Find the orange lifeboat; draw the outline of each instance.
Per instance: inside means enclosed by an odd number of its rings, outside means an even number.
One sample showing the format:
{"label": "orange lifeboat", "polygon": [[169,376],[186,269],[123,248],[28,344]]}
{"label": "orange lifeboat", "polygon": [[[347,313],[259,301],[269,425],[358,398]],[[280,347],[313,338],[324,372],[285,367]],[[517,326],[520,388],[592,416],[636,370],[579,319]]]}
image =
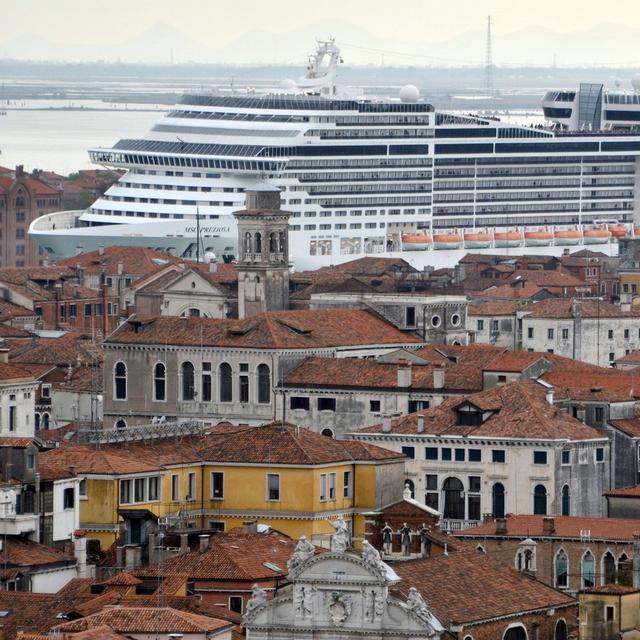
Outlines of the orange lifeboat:
{"label": "orange lifeboat", "polygon": [[611,237],[611,233],[608,229],[602,228],[598,228],[594,229],[588,229],[584,231],[584,244],[598,244],[607,243]]}
{"label": "orange lifeboat", "polygon": [[523,239],[523,235],[522,232],[516,231],[501,231],[494,233],[495,242],[495,246],[499,248],[512,247],[519,247]]}
{"label": "orange lifeboat", "polygon": [[434,244],[434,249],[456,249],[462,247],[463,239],[461,235],[454,233],[441,233],[439,234],[434,234],[433,238]]}
{"label": "orange lifeboat", "polygon": [[491,234],[487,231],[482,231],[480,232],[465,232],[463,237],[464,239],[464,244],[466,248],[486,248],[491,246],[492,238]]}
{"label": "orange lifeboat", "polygon": [[554,236],[556,245],[575,245],[579,244],[583,237],[582,231],[575,229],[571,229],[567,230],[561,230],[555,231]]}
{"label": "orange lifeboat", "polygon": [[525,231],[524,235],[525,241],[525,246],[547,246],[551,244],[554,237],[553,232],[545,230],[538,230],[534,231]]}
{"label": "orange lifeboat", "polygon": [[430,235],[426,234],[410,234],[402,234],[401,241],[402,239],[402,251],[408,251],[427,250],[432,244],[432,239]]}
{"label": "orange lifeboat", "polygon": [[611,235],[615,238],[625,237],[628,232],[626,225],[619,223],[620,224],[609,225],[608,229],[611,233]]}

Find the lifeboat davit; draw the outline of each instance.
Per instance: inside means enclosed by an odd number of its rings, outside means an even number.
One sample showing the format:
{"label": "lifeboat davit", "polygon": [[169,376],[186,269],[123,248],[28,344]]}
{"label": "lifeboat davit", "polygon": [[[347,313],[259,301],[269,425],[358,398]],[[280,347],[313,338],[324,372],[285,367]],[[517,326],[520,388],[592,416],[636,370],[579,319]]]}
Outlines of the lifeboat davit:
{"label": "lifeboat davit", "polygon": [[402,239],[402,251],[410,251],[425,250],[431,247],[433,241],[430,235],[426,234],[402,234],[401,241]]}
{"label": "lifeboat davit", "polygon": [[454,233],[447,234],[445,233],[441,233],[439,234],[434,234],[433,239],[434,245],[434,249],[457,249],[461,247],[463,242],[463,239],[461,235]]}
{"label": "lifeboat davit", "polygon": [[522,232],[516,231],[500,231],[494,233],[495,242],[495,246],[499,248],[513,247],[517,247],[521,245],[523,238]]}
{"label": "lifeboat davit", "polygon": [[608,229],[613,237],[618,238],[627,236],[628,232],[626,225],[619,223],[620,224],[609,225]]}
{"label": "lifeboat davit", "polygon": [[608,242],[611,237],[611,233],[608,229],[602,228],[595,229],[588,229],[584,231],[584,244],[600,244]]}
{"label": "lifeboat davit", "polygon": [[583,237],[582,231],[575,229],[571,229],[567,230],[559,230],[554,232],[555,242],[556,245],[575,245],[579,244]]}
{"label": "lifeboat davit", "polygon": [[467,232],[463,234],[465,248],[486,248],[491,246],[492,236],[487,230],[482,232]]}
{"label": "lifeboat davit", "polygon": [[524,235],[525,241],[525,246],[547,246],[551,244],[554,237],[553,232],[545,230],[539,230],[535,231],[525,231]]}

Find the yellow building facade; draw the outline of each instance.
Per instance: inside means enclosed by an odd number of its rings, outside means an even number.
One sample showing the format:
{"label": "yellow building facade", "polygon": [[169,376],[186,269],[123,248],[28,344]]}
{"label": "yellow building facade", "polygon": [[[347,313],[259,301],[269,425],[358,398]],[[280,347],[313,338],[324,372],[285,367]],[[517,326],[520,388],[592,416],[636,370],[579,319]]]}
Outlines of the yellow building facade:
{"label": "yellow building facade", "polygon": [[617,640],[621,638],[630,640],[640,638],[640,589],[621,585],[612,584],[585,590],[579,594],[579,600],[580,640]]}

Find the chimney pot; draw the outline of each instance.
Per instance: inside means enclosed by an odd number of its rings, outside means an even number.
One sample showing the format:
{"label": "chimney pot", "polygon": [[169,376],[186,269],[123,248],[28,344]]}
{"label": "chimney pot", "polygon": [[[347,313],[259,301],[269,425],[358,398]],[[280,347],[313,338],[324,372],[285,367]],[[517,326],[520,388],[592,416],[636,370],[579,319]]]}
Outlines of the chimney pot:
{"label": "chimney pot", "polygon": [[435,365],[433,372],[433,385],[434,389],[443,389],[445,385],[445,373],[444,368],[440,365]]}
{"label": "chimney pot", "polygon": [[201,535],[199,535],[199,549],[200,553],[204,553],[208,548],[210,536],[205,534]]}
{"label": "chimney pot", "polygon": [[399,360],[397,367],[397,383],[398,387],[402,388],[406,388],[411,386],[412,382],[412,368],[411,363],[405,360]]}
{"label": "chimney pot", "polygon": [[98,254],[99,256],[103,256],[104,254],[104,246],[102,245],[100,245],[98,249]]}
{"label": "chimney pot", "polygon": [[553,517],[543,517],[543,534],[548,536],[549,535],[553,535],[555,531],[555,521]]}
{"label": "chimney pot", "polygon": [[391,432],[391,417],[389,416],[384,416],[382,420],[382,431],[383,433],[387,433]]}
{"label": "chimney pot", "polygon": [[506,518],[497,518],[495,519],[496,529],[496,535],[506,535],[507,533],[507,523]]}
{"label": "chimney pot", "polygon": [[423,415],[419,415],[417,419],[417,433],[424,433],[424,425],[425,419]]}
{"label": "chimney pot", "polygon": [[10,350],[7,348],[0,348],[0,362],[4,363],[8,363],[9,353]]}

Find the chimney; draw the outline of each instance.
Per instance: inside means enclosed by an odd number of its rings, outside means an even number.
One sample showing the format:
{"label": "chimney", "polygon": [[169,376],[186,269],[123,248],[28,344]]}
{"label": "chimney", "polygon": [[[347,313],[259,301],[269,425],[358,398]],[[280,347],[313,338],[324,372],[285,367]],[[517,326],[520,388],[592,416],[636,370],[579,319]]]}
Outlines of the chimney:
{"label": "chimney", "polygon": [[98,254],[99,256],[103,256],[104,254],[104,246],[102,245],[100,245],[98,249]]}
{"label": "chimney", "polygon": [[200,553],[203,553],[207,551],[209,543],[210,536],[205,534],[201,535],[199,535],[199,549]]}
{"label": "chimney", "polygon": [[496,518],[495,521],[496,527],[495,531],[496,535],[507,535],[507,523],[506,518]]}
{"label": "chimney", "polygon": [[553,517],[543,517],[543,535],[548,536],[555,534],[555,521]]}
{"label": "chimney", "polygon": [[554,391],[552,387],[551,389],[547,390],[546,395],[546,400],[548,404],[553,405],[554,403]]}
{"label": "chimney", "polygon": [[382,420],[382,431],[383,433],[387,433],[391,432],[391,417],[389,416],[384,416]]}
{"label": "chimney", "polygon": [[49,262],[48,258],[44,258],[42,261],[42,265],[43,267],[47,267],[49,266]]}
{"label": "chimney", "polygon": [[632,551],[633,549],[632,572],[632,586],[637,589],[640,588],[640,534],[634,532],[633,536]]}
{"label": "chimney", "polygon": [[7,348],[0,348],[0,362],[4,363],[8,363],[9,349]]}
{"label": "chimney", "polygon": [[76,255],[79,255],[83,253],[83,247],[79,245],[77,246],[76,247]]}
{"label": "chimney", "polygon": [[445,385],[445,374],[444,367],[439,364],[434,365],[433,376],[433,384],[434,390],[439,389],[443,389]]}
{"label": "chimney", "polygon": [[242,529],[243,533],[252,534],[258,533],[257,521],[253,520],[249,521],[247,521],[243,522],[243,526]]}
{"label": "chimney", "polygon": [[122,275],[124,271],[124,266],[122,261],[119,261],[117,264],[117,275]]}
{"label": "chimney", "polygon": [[417,427],[416,429],[417,433],[424,433],[424,425],[425,419],[423,415],[419,415],[417,418]]}
{"label": "chimney", "polygon": [[180,541],[179,554],[185,554],[189,552],[191,550],[189,549],[188,534],[180,534]]}
{"label": "chimney", "polygon": [[400,388],[406,388],[411,387],[412,379],[412,368],[411,363],[405,360],[399,360],[397,367],[397,386]]}
{"label": "chimney", "polygon": [[218,264],[217,260],[211,260],[209,263],[209,272],[212,273],[216,273],[218,270]]}

